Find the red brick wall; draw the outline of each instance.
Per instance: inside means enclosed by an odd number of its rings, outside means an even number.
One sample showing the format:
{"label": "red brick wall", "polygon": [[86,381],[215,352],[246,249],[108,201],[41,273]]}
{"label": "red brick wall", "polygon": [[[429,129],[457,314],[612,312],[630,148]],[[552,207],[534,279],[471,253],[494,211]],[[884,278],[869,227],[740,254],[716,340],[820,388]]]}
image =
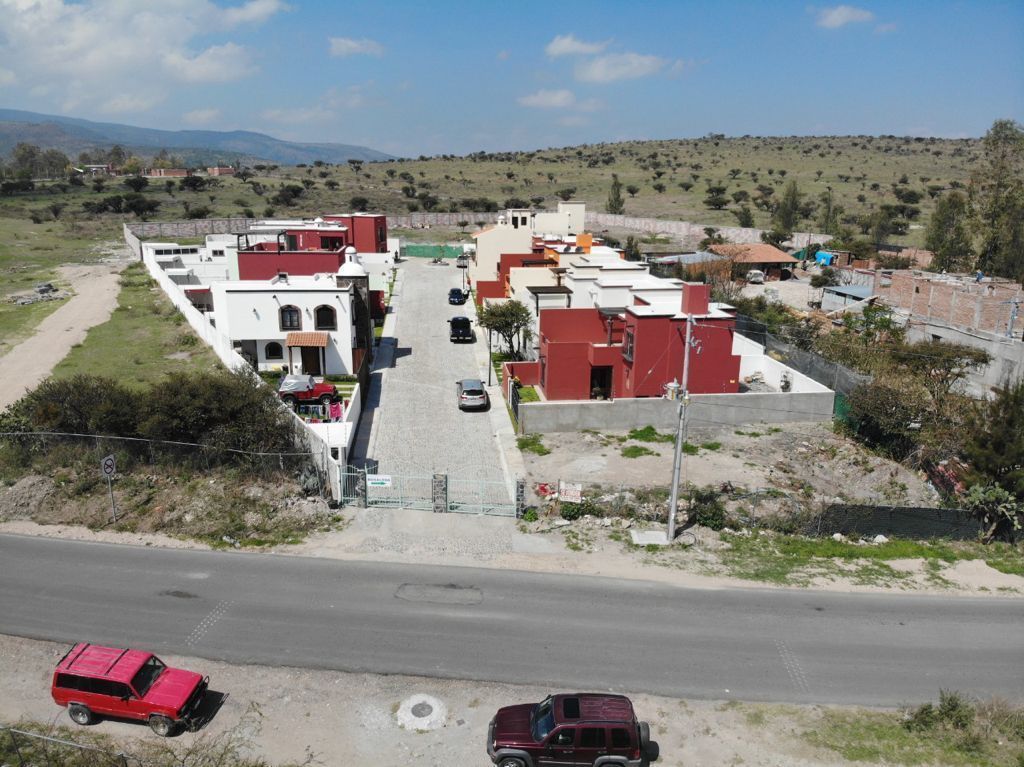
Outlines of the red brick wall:
{"label": "red brick wall", "polygon": [[1011,309],[1005,302],[1014,299],[1024,299],[1024,289],[1012,283],[975,282],[969,279],[962,280],[944,279],[936,275],[927,275],[910,271],[898,271],[893,273],[891,286],[887,289],[880,286],[876,277],[876,292],[885,297],[891,306],[908,310],[917,315],[934,319],[959,327],[977,329],[1000,334],[1005,333]]}

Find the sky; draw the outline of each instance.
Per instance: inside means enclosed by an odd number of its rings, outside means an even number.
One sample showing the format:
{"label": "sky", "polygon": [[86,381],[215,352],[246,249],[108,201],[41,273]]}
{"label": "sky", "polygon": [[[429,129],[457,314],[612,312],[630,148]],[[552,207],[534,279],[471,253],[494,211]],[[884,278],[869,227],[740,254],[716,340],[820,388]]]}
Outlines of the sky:
{"label": "sky", "polygon": [[831,4],[798,2],[558,0],[507,2],[336,2],[309,0],[0,0],[0,106],[161,129],[253,130],[289,140],[359,144],[400,156],[533,149],[612,141],[698,137],[713,132],[731,136],[891,134],[948,137],[981,136],[999,117],[1024,121],[1024,0],[947,2],[940,0]]}

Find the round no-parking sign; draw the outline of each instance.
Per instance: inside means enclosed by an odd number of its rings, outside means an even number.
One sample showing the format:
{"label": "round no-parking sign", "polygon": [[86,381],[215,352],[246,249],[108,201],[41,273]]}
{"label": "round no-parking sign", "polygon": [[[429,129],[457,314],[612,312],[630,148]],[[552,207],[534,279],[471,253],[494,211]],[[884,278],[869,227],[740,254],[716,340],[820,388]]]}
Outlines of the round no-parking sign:
{"label": "round no-parking sign", "polygon": [[116,471],[115,455],[109,455],[101,460],[101,472],[108,479],[113,477]]}

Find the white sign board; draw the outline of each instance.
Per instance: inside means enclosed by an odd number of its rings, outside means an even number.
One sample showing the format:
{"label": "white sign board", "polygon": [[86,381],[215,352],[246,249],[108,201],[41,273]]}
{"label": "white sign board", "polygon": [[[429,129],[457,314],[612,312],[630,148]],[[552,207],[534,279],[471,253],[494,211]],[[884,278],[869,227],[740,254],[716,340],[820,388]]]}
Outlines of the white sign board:
{"label": "white sign board", "polygon": [[368,487],[392,487],[392,479],[391,475],[367,474],[366,479]]}
{"label": "white sign board", "polygon": [[559,482],[559,492],[558,496],[561,501],[573,503],[582,503],[582,484],[578,483],[565,483]]}
{"label": "white sign board", "polygon": [[114,455],[108,455],[101,460],[101,471],[104,477],[108,478],[112,478],[116,472],[116,464]]}

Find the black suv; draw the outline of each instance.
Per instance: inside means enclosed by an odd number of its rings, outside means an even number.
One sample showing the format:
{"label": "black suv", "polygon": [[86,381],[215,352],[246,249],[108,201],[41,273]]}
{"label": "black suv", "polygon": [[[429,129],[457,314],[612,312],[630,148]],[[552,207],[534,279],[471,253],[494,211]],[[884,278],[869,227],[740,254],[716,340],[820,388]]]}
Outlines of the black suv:
{"label": "black suv", "polygon": [[462,316],[457,316],[448,320],[450,327],[450,339],[453,342],[468,341],[474,341],[474,336],[471,321],[468,317]]}
{"label": "black suv", "polygon": [[453,288],[449,290],[448,299],[449,304],[454,305],[462,305],[466,303],[467,299],[466,293],[459,288]]}
{"label": "black suv", "polygon": [[553,694],[538,704],[522,704],[501,708],[490,723],[487,744],[487,752],[492,762],[500,767],[541,767],[545,765],[592,765],[596,767],[641,767],[658,758],[658,745],[650,741],[649,725],[636,719],[631,701],[620,694]]}

